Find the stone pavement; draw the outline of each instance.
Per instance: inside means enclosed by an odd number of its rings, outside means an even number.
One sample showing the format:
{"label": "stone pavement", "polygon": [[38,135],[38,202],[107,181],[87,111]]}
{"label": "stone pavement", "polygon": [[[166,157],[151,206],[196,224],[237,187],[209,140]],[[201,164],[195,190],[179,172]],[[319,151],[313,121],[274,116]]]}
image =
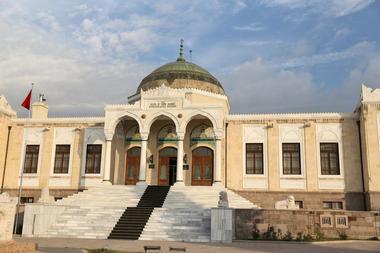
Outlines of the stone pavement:
{"label": "stone pavement", "polygon": [[269,242],[247,241],[236,241],[230,244],[200,243],[187,243],[163,241],[137,241],[115,240],[76,239],[48,238],[15,238],[15,240],[22,242],[36,242],[39,246],[39,251],[34,252],[63,253],[72,253],[81,252],[80,248],[89,248],[93,249],[100,248],[105,248],[135,252],[143,252],[143,245],[158,245],[162,248],[161,252],[168,252],[169,246],[183,247],[187,247],[187,253],[263,253],[279,252],[286,253],[302,252],[313,253],[328,253],[332,252],[337,253],[365,253],[380,252],[380,241],[346,241],[326,242],[308,243],[286,242]]}

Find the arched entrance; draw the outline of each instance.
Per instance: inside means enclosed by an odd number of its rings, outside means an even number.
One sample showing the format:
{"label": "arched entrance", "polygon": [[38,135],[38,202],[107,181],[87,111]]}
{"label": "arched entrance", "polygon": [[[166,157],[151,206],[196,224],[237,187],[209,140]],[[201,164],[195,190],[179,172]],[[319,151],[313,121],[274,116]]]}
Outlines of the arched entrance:
{"label": "arched entrance", "polygon": [[134,185],[138,182],[139,178],[140,157],[141,152],[141,148],[139,147],[133,147],[129,149],[128,149],[126,153],[126,167],[125,180],[125,184],[130,185]]}
{"label": "arched entrance", "polygon": [[158,185],[172,185],[176,182],[177,160],[177,149],[172,147],[168,147],[161,149],[159,152],[159,156],[158,177]]}
{"label": "arched entrance", "polygon": [[205,147],[197,147],[199,148],[195,148],[192,152],[192,185],[211,186],[213,182],[213,150],[209,148]]}

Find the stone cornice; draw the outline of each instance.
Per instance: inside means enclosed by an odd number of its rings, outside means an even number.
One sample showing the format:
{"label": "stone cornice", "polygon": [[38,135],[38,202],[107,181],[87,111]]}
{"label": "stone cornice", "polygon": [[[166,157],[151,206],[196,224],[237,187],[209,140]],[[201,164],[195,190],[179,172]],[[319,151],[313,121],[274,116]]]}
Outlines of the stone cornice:
{"label": "stone cornice", "polygon": [[79,123],[89,124],[104,123],[105,119],[104,117],[63,117],[61,118],[45,118],[47,119],[18,118],[12,119],[12,123],[19,124],[67,124],[74,123],[81,124]]}
{"label": "stone cornice", "polygon": [[267,114],[231,114],[227,116],[227,121],[242,120],[311,120],[332,119],[336,119],[336,120],[348,118],[352,119],[354,118],[358,118],[358,114],[354,113],[333,113],[335,112],[328,113],[289,113]]}
{"label": "stone cornice", "polygon": [[227,96],[228,95],[217,94],[212,92],[206,91],[200,89],[192,88],[171,88],[167,86],[163,83],[162,85],[156,88],[145,91],[141,90],[141,92],[133,95],[129,97],[129,101],[137,101],[135,100],[140,99],[144,96],[150,96],[161,95],[163,90],[164,90],[176,93],[193,93],[201,95],[203,95],[220,99],[227,101],[229,108],[229,100]]}

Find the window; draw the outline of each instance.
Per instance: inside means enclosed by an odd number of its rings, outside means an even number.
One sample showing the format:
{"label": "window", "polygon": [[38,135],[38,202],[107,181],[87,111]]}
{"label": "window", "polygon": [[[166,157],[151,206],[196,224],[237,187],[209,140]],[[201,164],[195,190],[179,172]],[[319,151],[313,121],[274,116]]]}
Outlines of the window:
{"label": "window", "polygon": [[246,146],[246,174],[263,174],[263,144],[261,143],[247,143]]}
{"label": "window", "polygon": [[54,173],[59,174],[67,174],[69,169],[70,148],[70,145],[56,145],[55,157],[54,168]]}
{"label": "window", "polygon": [[87,147],[86,162],[85,173],[92,174],[99,174],[100,172],[101,163],[101,159],[102,145],[100,144],[88,144]]}
{"label": "window", "polygon": [[21,205],[22,204],[29,203],[33,203],[34,202],[34,198],[32,197],[21,197],[20,200]]}
{"label": "window", "polygon": [[282,145],[283,161],[283,174],[286,175],[301,175],[300,144],[298,143],[283,143]]}
{"label": "window", "polygon": [[39,149],[39,145],[27,145],[26,148],[25,158],[24,165],[24,173],[37,173],[38,163]]}
{"label": "window", "polygon": [[297,201],[296,199],[295,204],[299,206],[300,209],[304,208],[303,207],[303,201]]}
{"label": "window", "polygon": [[324,201],[323,204],[323,208],[326,209],[334,209],[339,210],[343,209],[343,203],[338,201],[339,202],[329,201]]}
{"label": "window", "polygon": [[54,197],[54,199],[55,201],[63,199],[63,197]]}
{"label": "window", "polygon": [[339,160],[338,143],[320,143],[320,154],[321,170],[321,174],[324,175],[340,175]]}

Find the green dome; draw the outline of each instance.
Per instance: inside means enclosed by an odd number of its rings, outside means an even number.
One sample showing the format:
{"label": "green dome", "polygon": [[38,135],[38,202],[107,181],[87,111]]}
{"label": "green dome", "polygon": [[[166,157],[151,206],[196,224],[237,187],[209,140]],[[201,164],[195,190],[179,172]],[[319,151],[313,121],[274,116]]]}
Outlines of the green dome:
{"label": "green dome", "polygon": [[219,81],[206,70],[198,65],[186,61],[180,56],[177,61],[168,63],[158,68],[151,73],[142,80],[136,92],[139,93],[141,89],[145,91],[151,89],[155,88],[164,84],[172,88],[194,88],[211,92],[224,95],[224,91]]}

